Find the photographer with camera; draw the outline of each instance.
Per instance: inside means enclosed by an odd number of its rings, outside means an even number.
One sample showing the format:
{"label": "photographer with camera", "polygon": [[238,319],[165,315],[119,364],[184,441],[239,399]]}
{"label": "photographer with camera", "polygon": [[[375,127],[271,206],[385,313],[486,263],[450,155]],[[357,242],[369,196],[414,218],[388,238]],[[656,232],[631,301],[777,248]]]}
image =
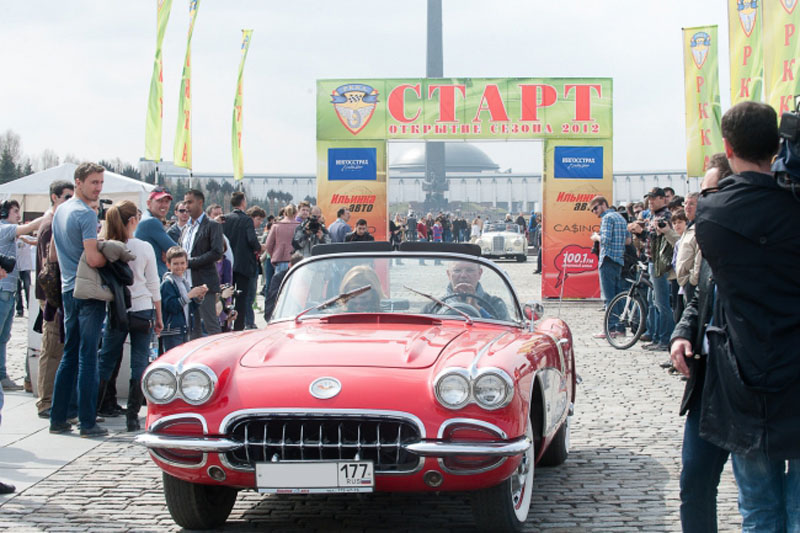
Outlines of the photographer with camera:
{"label": "photographer with camera", "polygon": [[[800,184],[800,173],[793,171],[793,154],[800,152],[797,114],[785,114],[781,121],[782,153],[775,166],[789,173],[773,177],[771,163],[779,144],[776,113],[769,105],[748,101],[735,105],[722,116],[721,126],[725,152],[734,174],[719,181],[715,194],[703,194],[698,202],[695,235],[705,260],[710,265],[716,289],[710,296],[711,314],[702,343],[708,354],[702,394],[699,433],[701,438],[731,453],[735,478],[739,489],[739,507],[744,531],[800,531],[800,394],[800,286],[797,266],[800,262],[800,205],[792,189]],[[673,337],[671,351],[677,368],[701,349],[689,334]]]}
{"label": "photographer with camera", "polygon": [[316,205],[310,212],[309,217],[299,224],[295,230],[292,245],[295,250],[299,252],[305,257],[310,257],[313,246],[320,244],[327,244],[331,242],[331,237],[326,229],[321,217],[321,209]]}
{"label": "photographer with camera", "polygon": [[24,225],[20,225],[20,206],[16,200],[6,200],[0,207],[0,254],[5,257],[0,262],[0,266],[9,274],[0,281],[0,385],[7,391],[21,390],[23,388],[8,377],[6,369],[7,344],[10,338],[14,315],[18,285],[18,270],[16,266],[16,241],[19,236],[31,234],[37,230],[42,222],[53,217],[50,212]]}

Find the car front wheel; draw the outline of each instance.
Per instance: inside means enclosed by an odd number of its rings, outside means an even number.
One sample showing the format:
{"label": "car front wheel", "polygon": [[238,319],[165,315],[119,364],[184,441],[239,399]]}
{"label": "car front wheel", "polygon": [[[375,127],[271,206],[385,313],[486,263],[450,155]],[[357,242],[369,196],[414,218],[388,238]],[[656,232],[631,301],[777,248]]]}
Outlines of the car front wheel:
{"label": "car front wheel", "polygon": [[[532,445],[523,456],[519,466],[513,474],[499,485],[474,492],[472,496],[473,515],[479,530],[484,531],[521,531],[527,518],[529,512],[534,473],[534,446]],[[529,420],[526,435],[533,443],[532,429]]]}
{"label": "car front wheel", "polygon": [[237,490],[231,487],[197,484],[181,480],[163,472],[163,482],[165,497],[169,512],[176,524],[186,529],[204,530],[217,528],[223,525],[226,521],[236,500]]}
{"label": "car front wheel", "polygon": [[517,262],[526,262],[527,260],[527,255],[525,254],[521,254],[516,257]]}

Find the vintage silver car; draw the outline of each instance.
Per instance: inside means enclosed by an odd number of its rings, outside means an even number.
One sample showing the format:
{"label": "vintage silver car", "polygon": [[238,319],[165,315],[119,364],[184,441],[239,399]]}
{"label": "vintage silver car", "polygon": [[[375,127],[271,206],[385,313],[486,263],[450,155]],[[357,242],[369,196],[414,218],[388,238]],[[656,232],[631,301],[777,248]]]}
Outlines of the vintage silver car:
{"label": "vintage silver car", "polygon": [[524,229],[517,224],[513,223],[490,223],[488,222],[484,225],[482,235],[474,242],[481,248],[482,256],[492,258],[514,258],[519,262],[523,262],[527,261],[528,244],[524,233]]}

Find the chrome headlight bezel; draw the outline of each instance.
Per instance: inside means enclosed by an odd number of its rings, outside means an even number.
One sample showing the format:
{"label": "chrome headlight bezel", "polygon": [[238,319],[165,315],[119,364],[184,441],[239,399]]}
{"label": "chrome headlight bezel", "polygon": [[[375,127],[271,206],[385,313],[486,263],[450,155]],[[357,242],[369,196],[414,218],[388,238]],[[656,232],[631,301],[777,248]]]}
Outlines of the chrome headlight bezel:
{"label": "chrome headlight bezel", "polygon": [[[193,405],[200,405],[207,402],[213,395],[217,381],[217,375],[208,367],[201,364],[196,364],[183,369],[179,376],[178,391],[181,398],[187,403]],[[203,396],[195,397],[187,392],[187,387],[190,386],[190,379],[196,379],[195,375],[202,380],[205,380],[207,391]]]}
{"label": "chrome headlight bezel", "polygon": [[[433,386],[435,396],[439,404],[448,409],[453,410],[461,409],[470,403],[472,399],[472,394],[471,381],[468,372],[464,369],[457,368],[455,369],[448,369],[439,374],[434,380]],[[445,401],[442,395],[441,388],[445,380],[460,380],[464,386],[464,398],[461,402],[455,403],[449,403]]]}
{"label": "chrome headlight bezel", "polygon": [[[433,381],[433,389],[437,402],[442,406],[450,410],[459,410],[471,404],[475,404],[484,410],[491,411],[501,409],[509,405],[514,396],[514,383],[511,377],[504,370],[493,367],[486,367],[472,373],[464,368],[448,368],[439,373]],[[477,383],[482,379],[490,379],[486,376],[499,378],[504,386],[503,394],[498,401],[490,405],[478,400],[475,392]],[[466,394],[464,400],[456,404],[446,403],[442,396],[441,389],[442,381],[449,378],[461,379],[465,386]]]}
{"label": "chrome headlight bezel", "polygon": [[[496,410],[507,406],[510,402],[513,396],[514,387],[513,382],[509,375],[503,370],[495,368],[486,368],[481,370],[472,382],[472,395],[474,400],[477,405],[486,410]],[[489,379],[499,379],[502,385],[503,389],[498,401],[488,404],[482,401],[476,391],[480,383]]]}
{"label": "chrome headlight bezel", "polygon": [[[142,391],[148,402],[155,404],[166,404],[174,400],[178,394],[178,378],[175,369],[172,365],[160,364],[149,367],[143,376],[141,384]],[[167,382],[172,384],[172,390],[171,394],[160,398],[153,395],[151,391],[151,381],[154,376],[160,376],[163,375],[167,377]]]}

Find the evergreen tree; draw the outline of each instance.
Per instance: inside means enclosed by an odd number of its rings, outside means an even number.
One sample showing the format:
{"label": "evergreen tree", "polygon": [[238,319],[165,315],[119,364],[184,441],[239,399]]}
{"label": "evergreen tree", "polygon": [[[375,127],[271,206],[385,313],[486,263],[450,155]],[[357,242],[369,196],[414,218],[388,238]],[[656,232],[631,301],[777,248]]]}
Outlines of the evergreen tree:
{"label": "evergreen tree", "polygon": [[18,170],[11,151],[8,147],[5,147],[0,154],[0,183],[6,183],[18,178]]}

